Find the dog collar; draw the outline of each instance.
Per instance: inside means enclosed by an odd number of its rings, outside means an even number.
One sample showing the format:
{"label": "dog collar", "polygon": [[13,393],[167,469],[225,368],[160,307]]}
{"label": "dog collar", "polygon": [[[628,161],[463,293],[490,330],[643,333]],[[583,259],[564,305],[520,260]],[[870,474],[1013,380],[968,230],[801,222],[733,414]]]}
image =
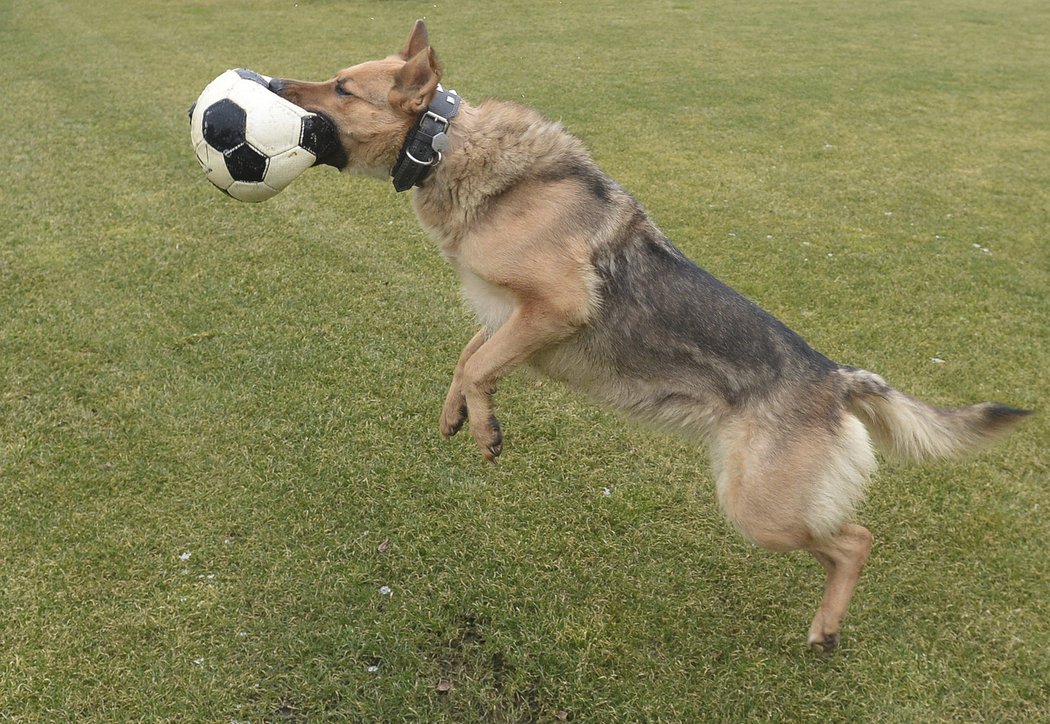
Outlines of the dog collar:
{"label": "dog collar", "polygon": [[439,84],[427,110],[422,113],[407,135],[401,149],[397,160],[391,171],[392,179],[396,191],[401,192],[420,185],[442,158],[442,152],[447,148],[449,140],[447,133],[451,121],[458,111],[462,100],[454,90],[446,90]]}

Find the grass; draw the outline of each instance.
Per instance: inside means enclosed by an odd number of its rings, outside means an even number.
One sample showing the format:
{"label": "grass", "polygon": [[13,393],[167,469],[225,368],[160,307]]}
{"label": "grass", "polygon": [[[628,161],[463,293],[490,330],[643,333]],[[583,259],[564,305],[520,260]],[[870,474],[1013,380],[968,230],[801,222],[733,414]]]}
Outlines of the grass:
{"label": "grass", "polygon": [[499,467],[486,466],[468,438],[441,440],[435,423],[454,359],[473,330],[450,273],[389,185],[314,170],[264,205],[234,204],[203,181],[189,146],[185,110],[205,83],[228,66],[308,79],[396,49],[416,16],[426,16],[450,84],[472,102],[491,95],[533,104],[573,129],[691,257],[777,314],[834,359],[877,370],[899,387],[943,405],[990,399],[1050,409],[1050,130],[1049,9],[1041,2],[729,3],[527,3],[141,2],[0,2],[0,57],[5,69],[0,239],[0,717],[21,720],[577,720],[1046,720],[1050,715],[1047,416],[1043,412],[1003,445],[969,462],[883,469],[861,514],[878,541],[835,657],[812,657],[802,643],[822,582],[807,556],[767,554],[740,541],[718,514],[705,458],[693,445],[640,430],[552,383],[516,374],[497,397],[508,444]]}

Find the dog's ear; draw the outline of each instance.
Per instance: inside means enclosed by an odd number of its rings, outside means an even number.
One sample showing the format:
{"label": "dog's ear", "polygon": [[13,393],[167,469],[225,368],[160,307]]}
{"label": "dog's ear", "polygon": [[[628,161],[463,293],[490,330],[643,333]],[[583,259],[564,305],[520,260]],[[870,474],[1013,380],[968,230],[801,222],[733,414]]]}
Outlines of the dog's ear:
{"label": "dog's ear", "polygon": [[441,76],[441,67],[432,48],[426,46],[409,59],[402,68],[397,71],[394,78],[394,86],[390,92],[389,101],[392,106],[412,115],[418,115],[427,108],[435,92]]}
{"label": "dog's ear", "polygon": [[407,60],[415,56],[423,49],[429,47],[429,42],[427,29],[425,23],[422,19],[418,19],[408,37],[400,54],[402,59]]}

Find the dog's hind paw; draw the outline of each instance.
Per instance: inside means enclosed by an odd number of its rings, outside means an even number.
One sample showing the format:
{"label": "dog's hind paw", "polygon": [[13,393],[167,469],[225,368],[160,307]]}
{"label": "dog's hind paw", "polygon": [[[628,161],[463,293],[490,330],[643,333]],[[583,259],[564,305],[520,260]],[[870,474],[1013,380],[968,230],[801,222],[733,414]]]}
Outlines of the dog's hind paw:
{"label": "dog's hind paw", "polygon": [[839,646],[839,634],[836,633],[825,634],[819,638],[810,638],[809,642],[809,646],[812,651],[819,654],[830,654]]}

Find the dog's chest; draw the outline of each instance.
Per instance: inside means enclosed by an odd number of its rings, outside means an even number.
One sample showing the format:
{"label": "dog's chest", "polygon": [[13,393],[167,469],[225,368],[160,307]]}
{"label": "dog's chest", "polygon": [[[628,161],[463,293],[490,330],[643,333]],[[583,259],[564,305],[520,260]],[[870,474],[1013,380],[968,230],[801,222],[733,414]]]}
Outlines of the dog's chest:
{"label": "dog's chest", "polygon": [[474,311],[480,322],[490,333],[494,332],[504,324],[514,310],[515,304],[513,297],[507,290],[492,284],[457,263],[456,268],[460,278],[462,291],[464,298]]}

